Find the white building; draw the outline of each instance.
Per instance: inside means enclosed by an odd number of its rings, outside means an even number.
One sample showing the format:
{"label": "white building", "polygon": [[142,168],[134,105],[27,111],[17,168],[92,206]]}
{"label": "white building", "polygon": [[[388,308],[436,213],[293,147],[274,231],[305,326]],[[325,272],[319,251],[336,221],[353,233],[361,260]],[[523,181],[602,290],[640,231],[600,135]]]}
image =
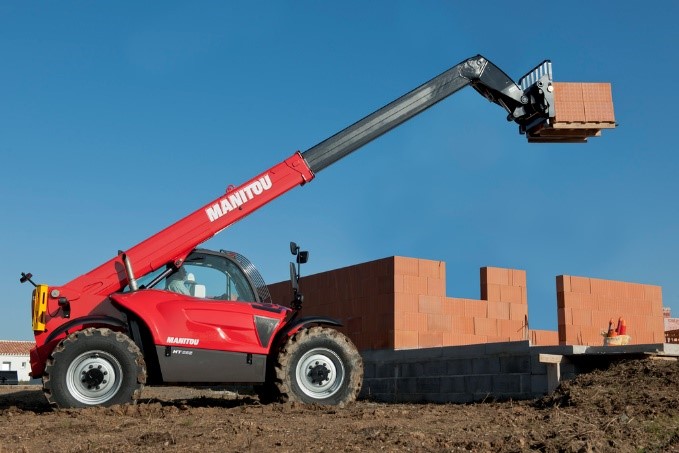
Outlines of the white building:
{"label": "white building", "polygon": [[35,343],[28,341],[4,341],[0,340],[0,371],[17,371],[17,374],[19,382],[27,382],[31,380],[30,374],[29,350],[35,346]]}

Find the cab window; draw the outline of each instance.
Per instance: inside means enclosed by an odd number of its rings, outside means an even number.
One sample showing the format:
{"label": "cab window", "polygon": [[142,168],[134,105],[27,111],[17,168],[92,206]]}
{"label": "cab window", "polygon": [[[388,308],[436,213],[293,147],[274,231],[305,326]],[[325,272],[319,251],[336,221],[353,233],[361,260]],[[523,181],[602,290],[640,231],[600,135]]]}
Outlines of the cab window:
{"label": "cab window", "polygon": [[[257,300],[249,282],[239,267],[231,261],[223,257],[199,253],[194,253],[187,259],[182,268],[169,276],[158,284],[156,288],[171,290],[184,293],[183,288],[185,287],[188,294],[195,297],[212,299],[253,302]],[[182,280],[183,287],[179,287],[176,282],[171,281],[177,279],[177,274],[182,274],[180,280]]]}

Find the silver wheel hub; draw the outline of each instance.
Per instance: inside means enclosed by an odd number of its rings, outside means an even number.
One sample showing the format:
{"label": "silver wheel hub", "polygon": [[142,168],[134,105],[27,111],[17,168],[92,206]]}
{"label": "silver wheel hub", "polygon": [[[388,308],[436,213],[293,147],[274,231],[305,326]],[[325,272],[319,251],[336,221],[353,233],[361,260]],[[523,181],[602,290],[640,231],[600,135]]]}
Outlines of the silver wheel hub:
{"label": "silver wheel hub", "polygon": [[89,351],[78,356],[69,366],[66,377],[67,388],[71,396],[81,403],[89,405],[95,405],[104,403],[116,395],[121,386],[122,378],[120,374],[121,366],[117,359],[109,353],[102,351]]}
{"label": "silver wheel hub", "polygon": [[336,353],[326,348],[314,348],[303,355],[301,359],[298,361],[295,374],[298,385],[302,392],[308,396],[317,399],[322,399],[327,398],[333,395],[340,389],[345,377],[345,371],[342,361]]}

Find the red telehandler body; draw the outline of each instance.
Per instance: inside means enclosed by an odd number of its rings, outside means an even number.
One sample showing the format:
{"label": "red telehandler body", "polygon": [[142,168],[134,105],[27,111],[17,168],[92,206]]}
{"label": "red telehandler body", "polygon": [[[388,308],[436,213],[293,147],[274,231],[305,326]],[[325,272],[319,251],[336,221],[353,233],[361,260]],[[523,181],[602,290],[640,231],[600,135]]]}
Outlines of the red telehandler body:
{"label": "red telehandler body", "polygon": [[248,260],[237,253],[196,248],[203,242],[294,187],[308,183],[321,170],[469,84],[508,113],[508,120],[519,123],[520,131],[530,136],[531,131],[548,123],[553,102],[551,92],[551,63],[544,62],[521,79],[535,82],[522,88],[480,54],[464,61],[303,153],[298,152],[239,186],[233,187],[191,214],[89,272],[61,286],[35,285],[30,274],[22,274],[21,281],[33,283],[32,322],[36,345],[31,354],[32,377],[42,377],[46,398],[57,407],[81,407],[135,402],[145,384],[196,384],[253,383],[262,400],[287,400],[325,404],[346,404],[358,396],[364,375],[361,357],[349,339],[331,327],[340,325],[336,320],[320,317],[298,317],[302,299],[298,291],[299,266],[309,255],[292,242],[291,248],[298,265],[290,264],[294,296],[290,307],[273,303],[262,276]]}

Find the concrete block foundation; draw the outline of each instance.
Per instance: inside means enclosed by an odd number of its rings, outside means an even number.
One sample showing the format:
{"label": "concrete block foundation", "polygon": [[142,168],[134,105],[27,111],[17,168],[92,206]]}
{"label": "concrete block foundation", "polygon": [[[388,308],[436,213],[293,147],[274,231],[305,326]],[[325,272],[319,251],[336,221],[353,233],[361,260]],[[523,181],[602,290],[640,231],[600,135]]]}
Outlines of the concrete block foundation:
{"label": "concrete block foundation", "polygon": [[467,403],[494,400],[521,400],[538,398],[554,390],[560,381],[597,368],[604,367],[616,360],[644,358],[650,355],[679,356],[679,345],[657,344],[611,347],[555,346],[530,346],[528,341],[410,350],[379,350],[362,352],[365,366],[365,375],[361,398],[384,402]]}

